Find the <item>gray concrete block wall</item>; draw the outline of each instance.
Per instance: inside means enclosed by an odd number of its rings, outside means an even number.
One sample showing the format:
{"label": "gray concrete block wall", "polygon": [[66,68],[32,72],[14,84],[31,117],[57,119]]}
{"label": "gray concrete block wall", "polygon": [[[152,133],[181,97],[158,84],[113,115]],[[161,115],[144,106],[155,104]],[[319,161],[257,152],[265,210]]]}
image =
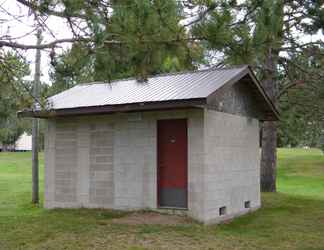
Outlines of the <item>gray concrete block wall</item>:
{"label": "gray concrete block wall", "polygon": [[90,129],[90,139],[89,162],[89,203],[93,204],[98,206],[113,207],[114,191],[114,171],[113,166],[114,146],[113,148],[114,140],[114,125],[110,123],[94,123],[87,127]]}
{"label": "gray concrete block wall", "polygon": [[46,122],[45,131],[45,138],[44,143],[45,149],[44,153],[45,157],[45,166],[44,173],[45,177],[44,194],[44,207],[49,208],[53,207],[54,200],[55,186],[54,184],[55,168],[55,123],[52,119],[48,119]]}
{"label": "gray concrete block wall", "polygon": [[129,116],[126,114],[122,114],[116,115],[115,120],[116,124],[114,149],[115,153],[114,164],[114,168],[115,176],[114,181],[115,191],[114,206],[118,209],[133,209],[150,208],[155,206],[155,200],[154,189],[152,189],[156,174],[154,167],[155,163],[154,140],[155,134],[154,125],[150,119],[139,113],[134,113]]}
{"label": "gray concrete block wall", "polygon": [[55,141],[55,167],[54,184],[55,188],[54,197],[54,201],[56,202],[73,203],[77,201],[77,193],[78,169],[77,158],[78,160],[77,143],[77,125],[76,121],[72,120],[63,120],[56,124]]}
{"label": "gray concrete block wall", "polygon": [[[204,160],[203,125],[203,110],[193,109],[189,110],[147,112],[83,117],[74,117],[49,120],[46,136],[45,165],[45,204],[46,208],[63,207],[97,207],[121,209],[157,209],[157,154],[156,150],[157,140],[157,119],[188,119],[188,211],[190,215],[199,220],[203,219],[203,197],[201,193],[203,189],[203,164]],[[70,192],[62,194],[63,189]],[[57,173],[63,173],[58,177]]]}
{"label": "gray concrete block wall", "polygon": [[89,204],[90,180],[90,175],[89,177],[90,169],[90,149],[91,143],[90,139],[91,127],[89,130],[89,125],[88,120],[83,119],[77,119],[78,124],[77,129],[78,139],[77,141],[78,159],[77,165],[78,169],[78,179],[77,200],[78,204],[82,207],[87,207]]}
{"label": "gray concrete block wall", "polygon": [[[258,145],[259,127],[257,120],[244,117],[217,112],[213,110],[193,109],[187,110],[148,112],[54,119],[48,120],[45,144],[45,207],[49,208],[60,207],[96,207],[120,209],[157,209],[157,120],[164,119],[180,119],[187,118],[188,122],[188,212],[189,216],[206,223],[218,222],[240,214],[245,213],[260,206],[259,174],[260,158]],[[226,216],[219,216],[219,210],[221,206],[226,206]],[[244,209],[244,201],[251,201],[251,209]]]}
{"label": "gray concrete block wall", "polygon": [[[259,180],[260,170],[259,137],[259,122],[255,119],[234,115],[228,114],[206,109],[204,117],[205,154],[204,193],[204,222],[208,223],[219,222],[250,211],[260,207],[260,184]],[[219,216],[219,209],[224,206],[226,207],[226,215]],[[251,209],[244,208],[244,201],[250,201]]]}
{"label": "gray concrete block wall", "polygon": [[195,112],[188,120],[188,215],[202,222],[204,218],[204,195],[202,195],[204,191],[204,176],[205,168],[204,170],[205,155],[204,146],[205,148],[204,139],[204,112]]}

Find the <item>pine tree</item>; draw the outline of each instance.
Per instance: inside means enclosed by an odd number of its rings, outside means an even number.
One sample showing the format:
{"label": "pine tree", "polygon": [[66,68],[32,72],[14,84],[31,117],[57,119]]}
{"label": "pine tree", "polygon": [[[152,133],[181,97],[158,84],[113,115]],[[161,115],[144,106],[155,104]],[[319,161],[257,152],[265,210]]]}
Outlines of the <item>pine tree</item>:
{"label": "pine tree", "polygon": [[29,126],[29,120],[22,120],[17,118],[16,113],[23,106],[30,104],[30,98],[28,95],[28,91],[23,87],[30,88],[29,84],[26,86],[22,84],[24,76],[28,75],[29,71],[27,63],[18,56],[12,53],[8,52],[3,52],[1,55],[6,64],[0,64],[0,89],[1,87],[0,96],[0,142],[5,146],[14,144],[19,137]]}
{"label": "pine tree", "polygon": [[[298,36],[316,32],[324,26],[324,11],[321,1],[311,0],[300,1],[266,0],[249,0],[239,4],[235,1],[217,1],[218,6],[209,13],[207,18],[196,24],[193,30],[194,34],[207,42],[206,49],[222,52],[224,56],[223,64],[233,64],[246,63],[251,65],[255,68],[265,90],[273,102],[278,106],[280,99],[285,94],[278,92],[281,88],[286,94],[288,90],[296,86],[298,82],[296,78],[291,79],[285,69],[297,70],[308,77],[311,73],[307,70],[303,70],[293,59],[300,53],[302,49],[312,46],[318,47],[323,45],[323,41],[317,41],[305,44],[299,38]],[[277,122],[267,121],[262,123],[262,127],[261,189],[264,191],[276,191],[276,158],[277,136]]]}
{"label": "pine tree", "polygon": [[183,70],[195,68],[195,63],[202,59],[202,51],[197,43],[188,43],[186,39],[188,35],[179,23],[181,18],[182,8],[176,1],[164,0],[154,1],[144,0],[136,0],[134,1],[113,1],[111,4],[112,12],[108,19],[102,18],[102,14],[96,15],[96,18],[88,17],[87,22],[92,35],[94,42],[90,47],[88,43],[75,43],[70,51],[63,55],[58,57],[53,61],[54,67],[54,71],[52,77],[55,82],[54,87],[63,83],[68,86],[67,82],[73,83],[85,81],[110,81],[110,80],[135,76],[141,81],[145,80],[148,76],[158,73]]}

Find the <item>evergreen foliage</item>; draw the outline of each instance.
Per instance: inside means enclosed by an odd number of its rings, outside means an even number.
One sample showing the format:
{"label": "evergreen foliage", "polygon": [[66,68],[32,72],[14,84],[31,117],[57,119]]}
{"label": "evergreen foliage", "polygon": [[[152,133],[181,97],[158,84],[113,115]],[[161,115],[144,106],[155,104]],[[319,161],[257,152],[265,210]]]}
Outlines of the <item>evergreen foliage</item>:
{"label": "evergreen foliage", "polygon": [[79,82],[92,81],[107,81],[134,76],[140,81],[145,81],[149,75],[165,72],[170,72],[196,68],[197,62],[202,61],[202,48],[196,43],[190,43],[187,41],[188,35],[184,28],[179,24],[182,16],[182,6],[175,1],[165,0],[152,1],[148,0],[136,0],[134,1],[113,1],[111,8],[113,9],[108,20],[103,18],[101,14],[95,15],[91,15],[87,20],[87,24],[90,31],[94,38],[94,43],[90,45],[83,43],[75,43],[71,50],[58,57],[54,63],[54,70],[52,74],[52,78],[54,82],[54,89],[63,89]]}
{"label": "evergreen foliage", "polygon": [[28,92],[25,88],[31,88],[27,85],[22,85],[23,77],[29,74],[28,66],[25,61],[21,59],[16,55],[12,53],[8,53],[2,51],[2,56],[6,62],[6,64],[0,64],[0,84],[1,88],[0,95],[0,141],[4,146],[14,144],[21,134],[28,128],[29,124],[29,120],[22,120],[17,118],[16,112],[24,106],[29,104],[31,99]]}

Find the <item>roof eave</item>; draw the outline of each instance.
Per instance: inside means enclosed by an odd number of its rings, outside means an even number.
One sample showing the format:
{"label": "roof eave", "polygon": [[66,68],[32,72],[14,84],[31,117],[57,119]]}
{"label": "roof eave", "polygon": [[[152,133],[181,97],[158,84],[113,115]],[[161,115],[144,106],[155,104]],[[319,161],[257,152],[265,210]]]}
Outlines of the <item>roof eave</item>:
{"label": "roof eave", "polygon": [[203,108],[206,103],[206,98],[193,98],[195,99],[174,100],[154,102],[146,102],[125,104],[113,105],[94,106],[84,107],[80,107],[64,109],[40,110],[36,111],[32,110],[24,110],[17,113],[18,117],[27,117],[42,118],[47,119],[57,117],[75,116],[88,115],[109,114],[114,113],[143,111],[166,110],[174,109],[193,108]]}

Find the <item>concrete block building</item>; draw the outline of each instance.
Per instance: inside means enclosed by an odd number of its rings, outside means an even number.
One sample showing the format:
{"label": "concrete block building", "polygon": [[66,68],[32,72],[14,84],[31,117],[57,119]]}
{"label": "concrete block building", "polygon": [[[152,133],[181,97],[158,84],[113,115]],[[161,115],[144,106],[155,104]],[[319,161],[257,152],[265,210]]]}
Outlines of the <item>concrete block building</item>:
{"label": "concrete block building", "polygon": [[29,116],[47,119],[47,126],[45,146],[45,208],[103,208],[129,210],[148,209],[163,211],[178,210],[204,223],[216,223],[254,210],[260,207],[260,177],[259,122],[267,120],[277,120],[278,112],[251,70],[247,65],[228,68],[214,69],[159,75],[150,78],[145,82],[139,82],[134,79],[119,80],[108,83],[98,82],[79,85],[49,98],[47,109],[27,110],[20,112],[20,116]]}

